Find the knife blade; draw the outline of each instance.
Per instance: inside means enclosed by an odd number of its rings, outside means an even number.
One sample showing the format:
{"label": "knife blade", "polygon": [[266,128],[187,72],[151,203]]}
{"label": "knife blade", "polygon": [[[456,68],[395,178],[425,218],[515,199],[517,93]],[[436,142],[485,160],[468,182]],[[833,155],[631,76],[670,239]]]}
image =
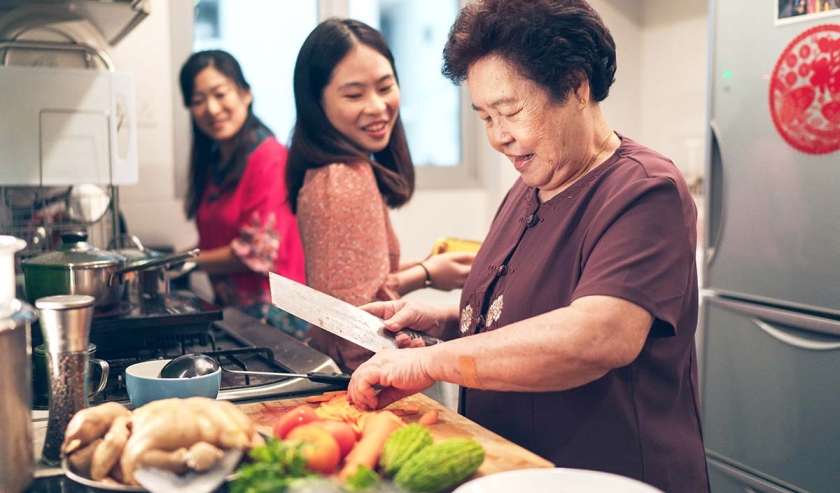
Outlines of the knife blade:
{"label": "knife blade", "polygon": [[[386,329],[382,319],[355,306],[297,282],[274,273],[269,273],[272,304],[285,311],[342,338],[374,352],[397,348],[394,333]],[[403,329],[397,333],[403,333],[412,338],[420,338],[429,346],[442,342],[441,340],[409,329]]]}

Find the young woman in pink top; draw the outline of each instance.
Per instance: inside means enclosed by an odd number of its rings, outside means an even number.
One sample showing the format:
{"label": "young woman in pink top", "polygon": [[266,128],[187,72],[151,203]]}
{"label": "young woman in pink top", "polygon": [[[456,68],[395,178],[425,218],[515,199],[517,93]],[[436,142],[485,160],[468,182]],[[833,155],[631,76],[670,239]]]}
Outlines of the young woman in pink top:
{"label": "young woman in pink top", "polygon": [[[470,269],[473,254],[456,253],[437,255],[422,261],[401,261],[399,243],[390,222],[389,209],[403,206],[413,195],[415,179],[413,165],[399,114],[400,92],[392,54],[381,34],[366,24],[354,20],[330,19],[317,26],[305,41],[299,53],[294,72],[294,88],[297,118],[291,142],[287,173],[288,195],[292,210],[296,212],[306,255],[306,278],[311,287],[356,305],[382,300],[396,299],[409,292],[425,287],[447,290],[461,287]],[[371,356],[370,352],[314,327],[310,330],[311,346],[331,356],[344,370],[352,370]]]}
{"label": "young woman in pink top", "polygon": [[300,282],[305,282],[303,250],[295,219],[286,200],[285,172],[287,149],[275,139],[272,133],[253,113],[250,87],[234,57],[222,50],[196,52],[182,65],[180,83],[184,102],[192,117],[193,139],[186,212],[188,217],[196,219],[201,253],[198,259],[200,265],[210,276],[217,305],[236,307],[300,339],[305,337],[308,325],[271,305],[267,272],[275,272]]}

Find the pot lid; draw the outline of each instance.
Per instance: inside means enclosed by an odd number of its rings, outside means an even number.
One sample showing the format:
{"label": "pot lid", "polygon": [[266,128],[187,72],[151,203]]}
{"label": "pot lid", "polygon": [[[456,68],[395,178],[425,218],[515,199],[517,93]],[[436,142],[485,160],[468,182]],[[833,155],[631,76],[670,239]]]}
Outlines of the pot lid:
{"label": "pot lid", "polygon": [[87,242],[87,233],[79,233],[61,234],[62,243],[58,250],[31,258],[21,262],[25,266],[39,266],[45,268],[54,268],[65,269],[69,267],[78,268],[95,268],[113,266],[122,266],[126,261],[125,257],[116,253],[96,248]]}
{"label": "pot lid", "polygon": [[140,240],[136,236],[129,234],[122,235],[109,245],[109,249],[127,258],[127,265],[141,265],[152,260],[165,256],[164,253],[145,248]]}

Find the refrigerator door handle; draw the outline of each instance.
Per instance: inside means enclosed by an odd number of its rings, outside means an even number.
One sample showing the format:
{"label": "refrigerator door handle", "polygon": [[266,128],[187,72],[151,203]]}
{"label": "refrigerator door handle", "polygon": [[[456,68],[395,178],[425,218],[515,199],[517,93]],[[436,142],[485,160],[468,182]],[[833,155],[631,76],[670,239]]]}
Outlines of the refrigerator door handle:
{"label": "refrigerator door handle", "polygon": [[[710,472],[719,474],[728,478],[738,483],[743,489],[744,493],[793,493],[793,491],[776,485],[756,476],[747,473],[733,466],[718,460],[717,455],[707,450],[708,457],[707,461]],[[726,460],[722,458],[720,460]]]}
{"label": "refrigerator door handle", "polygon": [[705,297],[704,301],[738,314],[749,315],[769,323],[794,327],[805,330],[835,336],[840,336],[840,321],[771,307],[754,303],[735,301],[715,296]]}
{"label": "refrigerator door handle", "polygon": [[781,342],[801,349],[815,351],[830,351],[840,349],[840,342],[833,342],[812,340],[807,338],[795,335],[771,325],[757,318],[752,318],[751,321],[764,332]]}
{"label": "refrigerator door handle", "polygon": [[705,195],[707,198],[705,208],[705,213],[707,218],[705,260],[705,268],[707,272],[715,257],[716,249],[722,238],[725,222],[725,180],[723,152],[719,127],[715,120],[709,120],[710,133],[709,154]]}

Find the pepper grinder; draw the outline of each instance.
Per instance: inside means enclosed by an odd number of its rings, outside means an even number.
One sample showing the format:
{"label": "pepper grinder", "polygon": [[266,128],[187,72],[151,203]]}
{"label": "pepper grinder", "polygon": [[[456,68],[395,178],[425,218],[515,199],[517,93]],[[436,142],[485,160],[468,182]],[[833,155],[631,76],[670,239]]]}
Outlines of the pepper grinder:
{"label": "pepper grinder", "polygon": [[67,426],[73,415],[80,410],[88,407],[88,390],[87,375],[89,362],[88,343],[95,299],[91,296],[83,295],[58,295],[37,299],[35,304],[40,312],[40,322],[46,346],[47,356],[47,366],[50,380],[49,417],[46,436],[41,461],[52,466],[59,464],[61,447]]}

